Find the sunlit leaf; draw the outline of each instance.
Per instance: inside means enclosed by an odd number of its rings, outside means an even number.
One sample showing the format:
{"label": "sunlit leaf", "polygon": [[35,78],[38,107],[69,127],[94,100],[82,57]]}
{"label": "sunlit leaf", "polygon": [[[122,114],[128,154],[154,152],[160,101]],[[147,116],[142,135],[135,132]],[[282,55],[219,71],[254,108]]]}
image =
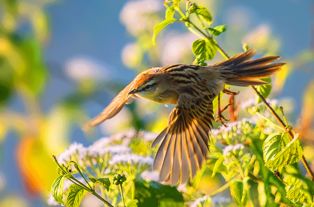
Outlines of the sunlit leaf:
{"label": "sunlit leaf", "polygon": [[192,46],[192,50],[196,58],[200,64],[205,64],[203,63],[207,60],[210,60],[215,56],[217,49],[215,45],[214,45],[206,39],[199,39],[195,41],[194,41]]}
{"label": "sunlit leaf", "polygon": [[226,26],[224,25],[219,25],[212,28],[210,26],[208,29],[211,33],[212,35],[217,36],[218,36],[222,33],[226,31]]}
{"label": "sunlit leaf", "polygon": [[69,207],[79,207],[82,199],[84,195],[84,189],[81,187],[77,185],[74,184],[70,186],[68,190],[68,193],[66,201],[66,206]]}
{"label": "sunlit leaf", "polygon": [[263,155],[264,161],[266,166],[273,171],[277,170],[281,172],[281,169],[287,165],[292,164],[297,162],[301,159],[302,153],[302,148],[298,139],[298,136],[296,135],[293,140],[290,140],[290,137],[285,133],[281,134],[273,134],[267,137],[264,142],[263,145]]}
{"label": "sunlit leaf", "polygon": [[111,183],[109,178],[96,178],[90,177],[89,179],[94,183],[98,183],[102,184],[105,188],[107,190],[109,190]]}
{"label": "sunlit leaf", "polygon": [[169,25],[174,23],[175,21],[176,23],[176,19],[172,18],[174,19],[166,19],[154,26],[152,41],[154,45],[156,44],[156,40],[159,33]]}
{"label": "sunlit leaf", "polygon": [[314,184],[311,180],[306,180],[302,177],[301,177],[296,174],[286,174],[284,177],[284,182],[286,183],[285,187],[286,193],[286,197],[294,203],[299,204],[311,206],[314,205],[313,188]]}
{"label": "sunlit leaf", "polygon": [[173,206],[183,206],[183,198],[182,194],[178,191],[176,187],[159,184],[158,182],[149,182],[142,180],[136,180],[135,183],[135,197],[138,201],[138,207],[148,207],[169,206],[170,202]]}
{"label": "sunlit leaf", "polygon": [[[271,78],[269,77],[261,79],[267,83],[265,84],[256,86],[257,92],[258,90],[260,94],[265,98],[267,98],[269,95],[271,91],[272,87],[271,82]],[[258,96],[258,102],[261,102],[262,101]]]}
{"label": "sunlit leaf", "polygon": [[200,19],[209,24],[213,23],[212,22],[212,16],[208,9],[206,7],[195,4],[192,4],[189,9],[189,14],[194,14],[200,17]]}
{"label": "sunlit leaf", "polygon": [[63,192],[64,194],[63,189],[64,179],[65,179],[63,175],[62,175],[58,177],[57,177],[54,182],[52,186],[52,187],[51,191],[54,198],[58,203],[63,204]]}

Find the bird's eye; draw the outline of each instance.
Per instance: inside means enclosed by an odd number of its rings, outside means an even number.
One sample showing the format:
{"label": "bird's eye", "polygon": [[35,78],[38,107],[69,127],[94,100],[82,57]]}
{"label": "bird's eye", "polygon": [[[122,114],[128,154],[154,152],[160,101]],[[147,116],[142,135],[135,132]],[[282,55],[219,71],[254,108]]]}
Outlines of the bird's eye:
{"label": "bird's eye", "polygon": [[146,91],[151,89],[158,83],[153,82],[153,83],[146,84],[143,88],[140,89],[140,91]]}

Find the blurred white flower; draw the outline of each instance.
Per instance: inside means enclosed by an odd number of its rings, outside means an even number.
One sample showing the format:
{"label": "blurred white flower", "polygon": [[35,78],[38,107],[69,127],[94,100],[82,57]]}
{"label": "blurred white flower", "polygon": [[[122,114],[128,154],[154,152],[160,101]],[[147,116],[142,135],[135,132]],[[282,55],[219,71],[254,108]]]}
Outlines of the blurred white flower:
{"label": "blurred white flower", "polygon": [[257,27],[245,36],[243,39],[244,42],[250,44],[250,45],[255,44],[256,44],[256,41],[260,41],[264,43],[266,43],[266,42],[270,35],[271,31],[270,26],[266,24],[262,24]]}
{"label": "blurred white flower", "polygon": [[118,155],[114,155],[110,161],[111,166],[112,165],[115,165],[121,163],[139,164],[143,165],[147,164],[148,165],[152,165],[153,163],[153,158],[151,157],[146,157],[134,154],[116,154]]}
{"label": "blurred white flower", "polygon": [[142,58],[142,54],[141,56],[142,51],[139,45],[134,43],[130,43],[126,45],[125,45],[122,51],[122,60],[124,64],[128,67],[132,68],[136,68],[141,64]]}
{"label": "blurred white flower", "polygon": [[144,140],[149,142],[155,140],[155,139],[158,135],[158,134],[151,132],[146,131],[142,131],[139,133],[139,137],[142,137]]}
{"label": "blurred white flower", "polygon": [[86,149],[82,144],[78,143],[74,143],[70,145],[69,148],[58,156],[57,159],[60,164],[65,164],[73,159],[73,156],[77,155],[79,159],[85,156],[86,154]]}
{"label": "blurred white flower", "polygon": [[187,33],[173,33],[165,35],[161,43],[161,57],[160,57],[162,65],[166,65],[178,63],[190,63],[193,59],[193,55],[191,51],[191,46],[193,42],[196,38],[196,36],[189,32]]}
{"label": "blurred white flower", "polygon": [[109,70],[101,64],[97,62],[94,60],[84,57],[76,57],[78,58],[69,59],[65,65],[65,72],[67,76],[76,81],[93,80],[102,80],[108,77],[108,72]]}
{"label": "blurred white flower", "polygon": [[103,146],[99,144],[94,144],[89,147],[88,147],[87,151],[88,155],[93,157],[102,156],[108,153],[113,154],[111,155],[118,154],[125,154],[130,152],[130,148],[126,147],[128,146],[121,145]]}
{"label": "blurred white flower", "polygon": [[141,177],[146,180],[151,181],[157,181],[155,182],[159,181],[159,172],[157,171],[151,171],[145,170],[147,171],[144,171],[141,173]]}
{"label": "blurred white flower", "polygon": [[153,28],[154,24],[156,23],[151,16],[155,13],[159,12],[162,8],[162,1],[150,0],[137,0],[133,1],[128,1],[124,6],[120,14],[120,19],[121,21],[126,27],[129,32],[134,35],[137,35],[145,30]]}
{"label": "blurred white flower", "polygon": [[226,146],[223,150],[223,155],[225,156],[229,154],[230,152],[234,152],[244,149],[244,145],[242,144],[238,144],[234,145],[230,145]]}

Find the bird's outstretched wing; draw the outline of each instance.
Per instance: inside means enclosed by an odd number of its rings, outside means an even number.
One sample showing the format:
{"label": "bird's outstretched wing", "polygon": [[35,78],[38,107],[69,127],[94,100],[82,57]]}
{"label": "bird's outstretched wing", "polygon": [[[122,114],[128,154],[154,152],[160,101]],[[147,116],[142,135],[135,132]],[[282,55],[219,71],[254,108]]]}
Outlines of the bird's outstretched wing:
{"label": "bird's outstretched wing", "polygon": [[111,118],[117,114],[130,99],[134,96],[133,94],[129,94],[130,91],[133,90],[134,81],[133,81],[127,85],[111,102],[102,112],[90,121],[84,125],[83,129],[87,131],[91,128],[105,121],[106,120]]}
{"label": "bird's outstretched wing", "polygon": [[174,185],[178,183],[184,183],[194,176],[197,170],[201,168],[203,162],[206,158],[208,150],[208,142],[209,132],[212,125],[213,115],[213,109],[212,105],[213,95],[205,95],[203,97],[192,99],[185,96],[181,96],[178,101],[178,105],[174,108],[170,115],[168,126],[165,130],[163,130],[153,143],[153,146],[161,143],[156,155],[154,163],[154,169],[160,171],[160,180],[166,183]]}

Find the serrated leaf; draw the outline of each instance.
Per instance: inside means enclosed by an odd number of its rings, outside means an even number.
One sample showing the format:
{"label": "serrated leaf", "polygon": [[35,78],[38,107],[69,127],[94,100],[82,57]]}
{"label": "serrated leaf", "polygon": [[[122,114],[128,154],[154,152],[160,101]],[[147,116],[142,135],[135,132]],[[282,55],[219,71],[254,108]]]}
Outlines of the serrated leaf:
{"label": "serrated leaf", "polygon": [[207,60],[211,60],[215,55],[217,50],[216,46],[212,44],[206,39],[199,39],[195,41],[194,41],[192,46],[192,50],[198,62],[199,63],[203,63]]}
{"label": "serrated leaf", "polygon": [[163,30],[169,25],[174,23],[175,21],[176,23],[176,19],[172,18],[174,19],[166,19],[154,26],[153,33],[152,41],[154,46],[156,44],[156,40],[159,33]]}
{"label": "serrated leaf", "polygon": [[84,190],[83,188],[79,186],[74,184],[75,185],[71,185],[68,190],[68,193],[66,201],[66,206],[69,207],[79,207],[81,202],[84,195]]}
{"label": "serrated leaf", "polygon": [[[269,95],[271,91],[272,87],[271,82],[271,78],[270,77],[266,78],[263,78],[262,80],[268,83],[265,84],[256,86],[257,91],[265,98],[267,98]],[[261,102],[262,101],[258,96],[258,102]]]}
{"label": "serrated leaf", "polygon": [[64,176],[62,175],[55,179],[55,180],[52,185],[51,191],[54,198],[58,203],[62,204],[64,203],[63,200],[63,194],[64,196],[63,188],[64,180]]}
{"label": "serrated leaf", "polygon": [[197,15],[205,22],[209,24],[213,23],[212,22],[212,16],[208,9],[205,7],[197,5],[195,5],[189,10],[190,14],[194,14],[193,13]]}
{"label": "serrated leaf", "polygon": [[313,185],[313,181],[308,181],[303,178],[299,178],[301,177],[297,175],[293,175],[287,174],[284,177],[284,182],[286,183],[285,188],[286,193],[286,197],[294,203],[299,204],[307,205],[311,204],[314,205],[314,198],[310,195],[314,194],[312,193],[309,185]]}
{"label": "serrated leaf", "polygon": [[219,25],[212,28],[210,26],[208,29],[211,33],[212,35],[217,36],[218,36],[222,33],[226,31],[226,26],[224,25]]}
{"label": "serrated leaf", "polygon": [[263,156],[265,164],[269,169],[273,171],[277,170],[281,171],[284,166],[291,164],[298,162],[301,158],[302,154],[302,148],[299,141],[297,136],[292,140],[290,142],[290,139],[287,134],[283,133],[284,134],[275,134],[268,136],[265,140],[263,144]]}

